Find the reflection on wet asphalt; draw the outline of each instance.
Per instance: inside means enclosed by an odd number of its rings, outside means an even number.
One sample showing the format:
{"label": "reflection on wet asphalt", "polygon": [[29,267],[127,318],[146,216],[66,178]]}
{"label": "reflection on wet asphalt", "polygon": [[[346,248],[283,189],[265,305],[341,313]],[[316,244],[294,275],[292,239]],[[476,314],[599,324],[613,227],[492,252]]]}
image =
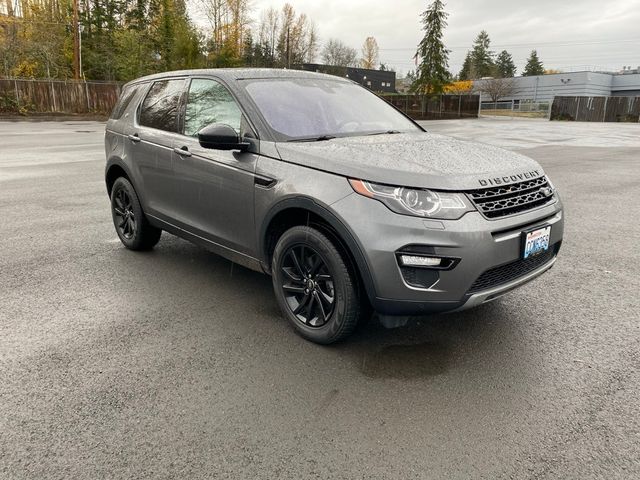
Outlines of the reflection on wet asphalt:
{"label": "reflection on wet asphalt", "polygon": [[428,342],[423,344],[391,345],[385,346],[363,356],[361,370],[365,376],[373,378],[387,378],[410,379],[418,377],[426,377],[443,374],[447,371],[451,350],[445,344]]}

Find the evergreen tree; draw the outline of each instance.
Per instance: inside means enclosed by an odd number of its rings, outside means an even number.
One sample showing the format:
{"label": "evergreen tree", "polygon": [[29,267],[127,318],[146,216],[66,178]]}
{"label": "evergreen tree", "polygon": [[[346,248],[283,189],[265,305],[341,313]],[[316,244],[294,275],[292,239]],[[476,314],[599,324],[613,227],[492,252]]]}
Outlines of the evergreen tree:
{"label": "evergreen tree", "polygon": [[511,55],[506,50],[502,50],[497,57],[495,63],[496,70],[497,76],[503,78],[507,78],[514,77],[516,72],[516,67],[514,63]]}
{"label": "evergreen tree", "polygon": [[525,67],[523,74],[525,76],[529,76],[544,75],[544,67],[542,63],[539,59],[536,50],[532,50],[532,51]]}
{"label": "evergreen tree", "polygon": [[471,53],[471,57],[474,73],[473,77],[471,79],[493,76],[495,67],[493,59],[493,53],[490,49],[490,39],[488,33],[483,30],[478,35],[475,40]]}
{"label": "evergreen tree", "polygon": [[444,29],[447,25],[446,19],[448,15],[444,10],[444,3],[440,0],[434,0],[422,15],[422,20],[424,36],[418,46],[416,56],[420,62],[416,73],[418,77],[412,86],[412,90],[432,94],[442,93],[444,86],[448,83],[450,75],[447,69],[449,51],[445,47],[442,38]]}
{"label": "evergreen tree", "polygon": [[257,66],[258,59],[259,53],[258,45],[253,43],[253,37],[250,29],[246,31],[243,43],[243,60],[244,66],[253,67]]}
{"label": "evergreen tree", "polygon": [[475,78],[475,67],[474,69],[473,61],[471,56],[471,52],[467,52],[462,68],[458,76],[458,79],[463,81],[466,80],[471,80]]}
{"label": "evergreen tree", "polygon": [[175,20],[176,14],[172,0],[162,0],[161,4],[160,19],[156,38],[156,42],[159,59],[164,70],[172,70],[174,62],[172,53],[173,43],[175,36]]}

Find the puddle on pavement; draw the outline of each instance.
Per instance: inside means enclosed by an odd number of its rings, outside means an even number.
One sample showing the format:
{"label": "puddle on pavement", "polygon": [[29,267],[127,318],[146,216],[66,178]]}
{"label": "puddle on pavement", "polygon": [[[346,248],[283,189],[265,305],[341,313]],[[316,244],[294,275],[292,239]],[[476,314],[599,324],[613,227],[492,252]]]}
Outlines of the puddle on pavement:
{"label": "puddle on pavement", "polygon": [[450,353],[450,348],[444,344],[428,342],[420,344],[406,345],[392,345],[386,346],[375,352],[365,354],[362,361],[361,370],[364,375],[371,378],[390,378],[407,379],[432,376],[445,373],[448,368]]}

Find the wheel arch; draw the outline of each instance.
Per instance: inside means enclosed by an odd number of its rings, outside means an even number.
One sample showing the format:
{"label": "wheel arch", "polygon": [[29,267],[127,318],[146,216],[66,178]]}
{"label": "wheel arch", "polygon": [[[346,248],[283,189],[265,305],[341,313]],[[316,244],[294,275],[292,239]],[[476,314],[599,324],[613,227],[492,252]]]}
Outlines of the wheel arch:
{"label": "wheel arch", "polygon": [[263,221],[260,229],[259,244],[259,256],[265,272],[270,273],[271,269],[271,259],[277,241],[284,231],[296,225],[314,225],[334,240],[338,242],[339,246],[348,257],[371,303],[375,300],[375,289],[370,269],[360,246],[350,229],[333,213],[326,207],[307,197],[294,197],[282,201],[270,209]]}
{"label": "wheel arch", "polygon": [[125,177],[133,186],[138,196],[140,197],[140,192],[135,183],[132,175],[127,166],[119,159],[110,159],[105,170],[105,181],[108,195],[111,196],[112,187],[118,177]]}

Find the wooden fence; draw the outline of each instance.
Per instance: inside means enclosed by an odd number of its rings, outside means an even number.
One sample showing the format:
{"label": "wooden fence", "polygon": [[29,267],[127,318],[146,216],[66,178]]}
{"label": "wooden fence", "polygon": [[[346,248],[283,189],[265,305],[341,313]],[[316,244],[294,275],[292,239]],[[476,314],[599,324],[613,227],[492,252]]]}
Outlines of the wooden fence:
{"label": "wooden fence", "polygon": [[477,118],[480,104],[480,95],[440,95],[436,96],[412,95],[390,95],[381,94],[380,96],[413,119],[418,120],[446,119],[463,118]]}
{"label": "wooden fence", "polygon": [[[54,80],[0,79],[0,97],[11,102],[15,106],[28,112],[49,113],[110,113],[118,98],[121,88],[120,83],[70,81]],[[480,103],[479,95],[442,95],[436,96],[381,94],[381,97],[414,119],[419,120],[477,117]]]}
{"label": "wooden fence", "polygon": [[0,95],[4,102],[11,102],[18,110],[23,109],[28,112],[49,113],[110,113],[118,98],[122,85],[118,83],[49,80],[9,79],[0,79]]}
{"label": "wooden fence", "polygon": [[574,97],[564,96],[555,96],[552,106],[550,117],[551,120],[562,120],[596,122],[640,122],[640,97],[594,97],[578,96]]}

